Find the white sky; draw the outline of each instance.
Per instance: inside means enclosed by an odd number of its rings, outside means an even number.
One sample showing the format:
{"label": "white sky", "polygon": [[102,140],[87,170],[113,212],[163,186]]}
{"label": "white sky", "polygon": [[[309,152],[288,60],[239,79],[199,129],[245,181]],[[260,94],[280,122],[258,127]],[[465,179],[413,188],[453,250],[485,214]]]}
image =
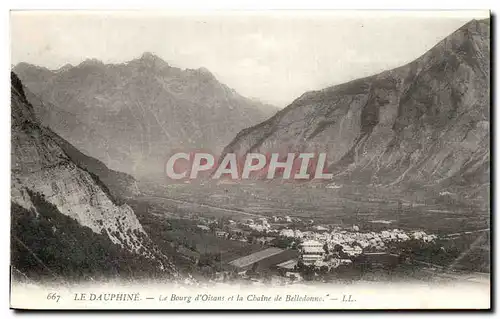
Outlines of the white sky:
{"label": "white sky", "polygon": [[245,12],[190,13],[140,12],[108,12],[18,11],[11,14],[11,63],[27,62],[55,69],[67,63],[77,64],[87,58],[97,58],[106,63],[124,62],[140,56],[145,51],[153,52],[173,66],[184,68],[206,67],[221,81],[245,96],[255,98],[283,107],[305,92],[322,88],[372,74],[407,63],[418,57],[442,39],[473,18],[480,19],[488,17],[488,11],[409,12],[383,11],[367,12],[331,11]]}

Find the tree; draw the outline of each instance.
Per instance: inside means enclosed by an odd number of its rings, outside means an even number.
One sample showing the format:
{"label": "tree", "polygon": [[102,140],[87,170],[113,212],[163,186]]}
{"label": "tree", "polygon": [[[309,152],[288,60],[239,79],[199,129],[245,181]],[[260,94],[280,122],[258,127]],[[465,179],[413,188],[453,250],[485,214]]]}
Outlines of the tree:
{"label": "tree", "polygon": [[343,247],[341,245],[337,244],[336,244],[333,249],[334,252],[338,252],[343,251]]}
{"label": "tree", "polygon": [[215,232],[216,228],[217,228],[217,224],[214,222],[212,223],[210,223],[209,227],[211,232]]}
{"label": "tree", "polygon": [[326,254],[329,254],[328,244],[326,242],[323,246],[323,248]]}
{"label": "tree", "polygon": [[257,262],[253,264],[251,270],[247,273],[254,275],[257,273],[258,267],[258,262]]}

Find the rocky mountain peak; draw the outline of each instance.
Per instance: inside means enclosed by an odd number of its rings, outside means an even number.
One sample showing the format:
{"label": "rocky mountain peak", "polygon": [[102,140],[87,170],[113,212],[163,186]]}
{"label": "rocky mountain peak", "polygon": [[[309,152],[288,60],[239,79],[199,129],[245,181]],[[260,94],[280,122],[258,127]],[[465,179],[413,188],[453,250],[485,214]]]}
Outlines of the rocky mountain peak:
{"label": "rocky mountain peak", "polygon": [[104,64],[101,60],[94,58],[90,58],[85,60],[78,65],[78,67],[95,66],[104,66]]}
{"label": "rocky mountain peak", "polygon": [[32,103],[43,122],[80,150],[102,161],[111,169],[128,173],[137,177],[144,175],[157,176],[163,172],[164,161],[170,150],[179,148],[188,149],[205,148],[217,153],[241,130],[265,119],[276,111],[274,107],[247,99],[221,83],[205,68],[185,70],[169,66],[164,60],[149,51],[126,63],[116,64],[106,64],[102,67],[81,68],[75,67],[66,72],[54,72],[42,73],[36,68],[15,68],[24,84],[34,94]]}
{"label": "rocky mountain peak", "polygon": [[145,66],[150,68],[161,69],[167,67],[169,67],[168,63],[166,62],[161,58],[155,54],[147,51],[142,54],[140,58],[130,61],[132,62],[134,61],[139,63],[141,66]]}
{"label": "rocky mountain peak", "polygon": [[27,123],[36,123],[35,113],[33,108],[27,101],[23,85],[21,81],[15,73],[11,71],[11,99],[18,103],[12,103],[11,121],[11,125],[16,126],[14,127],[22,126]]}
{"label": "rocky mountain peak", "polygon": [[216,79],[215,78],[215,77],[208,69],[204,67],[201,67],[197,69],[196,68],[195,72],[201,75],[207,77]]}
{"label": "rocky mountain peak", "polygon": [[20,98],[22,98],[23,100],[27,100],[26,99],[23,86],[21,81],[18,77],[14,72],[11,72],[11,84],[14,92],[12,93],[17,94],[18,94]]}
{"label": "rocky mountain peak", "polygon": [[64,72],[69,70],[73,68],[74,66],[72,64],[68,63],[64,65],[57,69],[56,72]]}

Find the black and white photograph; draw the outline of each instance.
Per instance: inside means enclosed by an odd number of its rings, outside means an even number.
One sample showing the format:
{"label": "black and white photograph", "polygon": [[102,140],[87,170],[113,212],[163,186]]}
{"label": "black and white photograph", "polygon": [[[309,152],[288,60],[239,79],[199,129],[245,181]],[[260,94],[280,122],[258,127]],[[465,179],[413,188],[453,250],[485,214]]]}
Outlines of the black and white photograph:
{"label": "black and white photograph", "polygon": [[164,11],[57,11],[17,10],[10,11],[10,145],[10,307],[16,309],[223,309],[359,309],[491,309],[490,110],[491,106],[490,77],[490,11],[375,11],[295,10],[188,12]]}

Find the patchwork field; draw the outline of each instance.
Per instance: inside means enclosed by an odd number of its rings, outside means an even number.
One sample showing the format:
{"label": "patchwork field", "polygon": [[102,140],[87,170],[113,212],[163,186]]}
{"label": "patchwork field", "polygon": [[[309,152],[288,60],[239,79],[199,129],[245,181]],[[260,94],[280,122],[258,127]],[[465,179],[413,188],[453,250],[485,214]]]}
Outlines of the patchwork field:
{"label": "patchwork field", "polygon": [[[362,224],[368,227],[384,227],[408,229],[421,229],[438,234],[443,234],[489,228],[490,211],[472,205],[468,206],[458,202],[439,203],[435,200],[429,200],[417,194],[410,195],[391,191],[391,190],[357,186],[349,189],[332,189],[303,187],[288,183],[277,185],[267,183],[217,184],[186,184],[172,185],[143,183],[141,187],[143,194],[142,199],[160,204],[166,213],[220,217],[227,217],[238,220],[260,216],[290,216],[302,218],[313,218],[317,223],[345,225]],[[377,220],[389,221],[389,223],[376,225]]]}
{"label": "patchwork field", "polygon": [[284,250],[279,248],[273,247],[271,247],[254,253],[247,256],[242,257],[230,262],[231,265],[241,268],[246,267],[259,261],[280,253]]}

